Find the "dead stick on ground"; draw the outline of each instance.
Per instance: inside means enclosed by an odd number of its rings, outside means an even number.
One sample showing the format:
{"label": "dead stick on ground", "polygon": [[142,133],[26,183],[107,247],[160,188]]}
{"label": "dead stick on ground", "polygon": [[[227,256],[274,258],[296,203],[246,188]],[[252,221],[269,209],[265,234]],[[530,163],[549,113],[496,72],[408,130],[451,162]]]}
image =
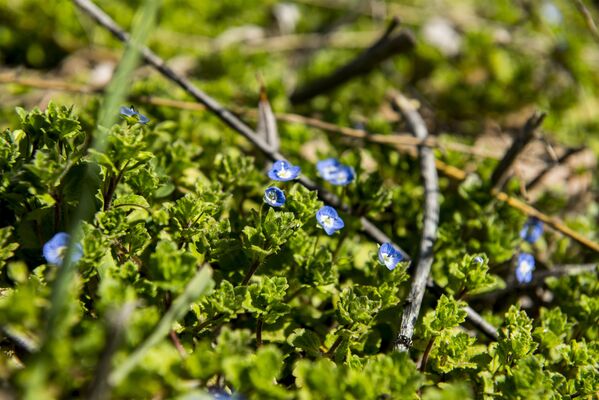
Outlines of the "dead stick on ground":
{"label": "dead stick on ground", "polygon": [[584,147],[580,147],[578,148],[572,148],[568,149],[565,153],[554,162],[548,165],[533,179],[526,185],[526,190],[530,191],[537,187],[543,180],[546,175],[554,168],[559,165],[564,164],[568,159],[584,150]]}
{"label": "dead stick on ground", "polygon": [[327,76],[319,78],[297,89],[290,97],[291,102],[295,104],[305,102],[346,82],[356,76],[366,74],[372,70],[382,62],[394,55],[411,50],[415,44],[415,40],[410,31],[403,30],[394,35],[394,31],[399,23],[398,19],[394,19],[380,39],[348,63],[334,71],[334,72]]}
{"label": "dead stick on ground", "polygon": [[[145,61],[154,67],[167,78],[176,83],[214,114],[223,122],[231,128],[245,137],[264,154],[272,160],[284,160],[284,156],[278,152],[272,150],[271,146],[248,126],[231,112],[209,96],[194,86],[190,81],[176,73],[158,56],[146,47],[142,47],[140,51]],[[72,0],[78,7],[107,29],[123,42],[129,43],[129,35],[125,32],[105,13],[89,0]],[[301,184],[311,190],[317,190],[320,198],[326,202],[347,211],[352,211],[341,203],[337,196],[319,187],[308,179],[302,176],[298,179]],[[366,219],[362,217],[362,230],[369,236],[379,241],[392,242],[377,226],[371,223],[364,224]],[[402,254],[406,260],[410,260],[410,256],[398,246],[394,245]]]}
{"label": "dead stick on ground", "polygon": [[508,180],[511,173],[512,165],[518,156],[526,146],[534,137],[535,131],[541,124],[545,117],[545,113],[535,112],[526,122],[520,133],[514,140],[511,146],[507,151],[504,156],[495,169],[491,177],[491,189],[493,193],[500,191]]}
{"label": "dead stick on ground", "polygon": [[587,27],[596,41],[599,41],[599,30],[596,25],[592,16],[591,12],[587,9],[582,0],[574,0],[577,8],[585,20]]}
{"label": "dead stick on ground", "polygon": [[[406,300],[395,350],[404,352],[409,350],[415,326],[420,310],[434,256],[433,249],[437,236],[439,217],[439,191],[437,171],[435,165],[435,157],[432,148],[422,146],[418,148],[420,161],[420,166],[424,188],[424,219],[422,236],[420,243],[418,259],[410,292]],[[410,129],[417,138],[425,140],[428,135],[427,127],[412,101],[401,95],[396,96],[394,104],[405,118]]]}

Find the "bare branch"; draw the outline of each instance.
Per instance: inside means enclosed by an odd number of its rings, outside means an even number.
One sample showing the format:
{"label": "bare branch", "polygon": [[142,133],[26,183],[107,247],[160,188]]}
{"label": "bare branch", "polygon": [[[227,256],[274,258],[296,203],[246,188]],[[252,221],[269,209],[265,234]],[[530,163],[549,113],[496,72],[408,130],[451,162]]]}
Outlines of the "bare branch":
{"label": "bare branch", "polygon": [[[439,218],[439,192],[437,171],[435,165],[435,157],[432,149],[422,146],[418,148],[420,160],[420,165],[424,188],[424,225],[420,243],[418,260],[410,292],[406,301],[407,303],[404,309],[396,346],[396,351],[407,351],[413,335],[415,324],[417,320],[434,256],[433,247],[436,240]],[[428,129],[412,101],[399,94],[394,103],[406,120],[413,134],[419,139],[424,140],[428,135]]]}
{"label": "bare branch", "polygon": [[355,58],[329,75],[317,79],[295,90],[290,97],[290,101],[295,104],[305,102],[321,94],[331,90],[343,84],[356,76],[366,74],[372,70],[382,62],[394,55],[409,51],[415,46],[415,39],[410,31],[403,30],[394,35],[393,32],[399,23],[397,19],[394,18],[385,32],[372,46],[366,49]]}
{"label": "bare branch", "polygon": [[560,157],[554,162],[549,164],[534,178],[526,185],[526,191],[531,191],[541,183],[546,175],[554,168],[559,165],[564,164],[568,159],[584,150],[584,147],[580,147],[578,148],[570,148]]}
{"label": "bare branch", "polygon": [[535,112],[527,121],[520,133],[514,140],[511,146],[507,151],[503,158],[496,167],[491,177],[492,192],[495,193],[503,188],[511,173],[511,167],[518,156],[525,147],[534,137],[536,129],[540,126],[544,119],[546,114],[544,113]]}
{"label": "bare branch", "polygon": [[582,0],[574,0],[577,8],[583,17],[587,26],[593,37],[597,41],[599,41],[599,30],[593,18],[591,13],[588,9],[584,4]]}

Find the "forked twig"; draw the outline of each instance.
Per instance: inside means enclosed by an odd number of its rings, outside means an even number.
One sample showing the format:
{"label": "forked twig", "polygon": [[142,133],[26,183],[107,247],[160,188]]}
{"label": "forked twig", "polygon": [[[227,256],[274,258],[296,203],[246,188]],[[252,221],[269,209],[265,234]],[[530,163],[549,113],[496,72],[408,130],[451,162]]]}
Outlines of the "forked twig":
{"label": "forked twig", "polygon": [[[414,329],[420,310],[434,256],[433,249],[437,236],[439,217],[439,191],[437,171],[435,165],[435,157],[432,148],[421,146],[418,149],[420,161],[420,166],[424,189],[424,217],[423,230],[419,248],[419,253],[411,288],[404,309],[395,350],[400,351],[407,351],[413,335]],[[408,99],[400,94],[395,99],[394,104],[405,118],[410,129],[417,138],[423,140],[428,137],[428,130],[420,114],[413,103]]]}
{"label": "forked twig", "polygon": [[540,126],[544,119],[546,114],[544,113],[535,112],[526,122],[519,135],[514,140],[512,144],[496,167],[492,174],[491,179],[492,192],[494,193],[501,190],[509,178],[512,166],[518,156],[526,146],[534,137],[536,129]]}
{"label": "forked twig", "polygon": [[411,50],[415,44],[415,40],[411,32],[406,30],[402,30],[396,34],[392,33],[399,24],[398,19],[393,19],[384,34],[370,47],[366,49],[356,57],[346,64],[332,72],[331,74],[318,78],[302,87],[298,88],[290,97],[290,101],[295,104],[305,102],[317,96],[345,83],[354,77],[368,73],[382,62],[394,55]]}
{"label": "forked twig", "polygon": [[578,148],[570,148],[560,157],[556,161],[549,164],[534,178],[530,182],[526,184],[526,190],[531,191],[539,185],[543,180],[548,173],[554,168],[559,165],[563,165],[568,159],[584,150],[584,147],[580,147]]}

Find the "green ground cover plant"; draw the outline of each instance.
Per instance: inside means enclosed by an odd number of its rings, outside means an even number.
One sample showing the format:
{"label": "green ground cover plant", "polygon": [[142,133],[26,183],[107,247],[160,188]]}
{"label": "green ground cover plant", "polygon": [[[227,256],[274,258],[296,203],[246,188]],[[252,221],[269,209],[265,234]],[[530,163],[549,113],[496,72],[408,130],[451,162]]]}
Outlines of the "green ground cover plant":
{"label": "green ground cover plant", "polygon": [[[288,103],[291,70],[295,86],[331,72],[355,55],[356,49],[297,50],[297,54],[249,52],[244,42],[207,50],[161,37],[221,34],[240,22],[261,27],[276,38],[272,9],[279,2],[98,2],[99,6],[132,31],[132,44],[121,54],[122,46],[72,4],[39,4],[40,17],[57,32],[30,34],[27,16],[36,2],[25,0],[12,7],[0,3],[0,23],[0,58],[13,80],[0,90],[7,100],[0,113],[0,398],[353,399],[556,399],[595,398],[599,392],[599,281],[596,267],[598,231],[597,174],[593,174],[582,193],[546,187],[532,200],[526,197],[526,179],[519,175],[506,182],[503,194],[531,202],[546,215],[559,217],[589,243],[574,239],[568,231],[497,198],[490,182],[499,161],[433,145],[438,171],[439,210],[430,276],[406,351],[398,351],[403,313],[412,301],[428,197],[421,180],[427,180],[415,145],[411,151],[372,141],[327,134],[311,125],[274,122],[278,112],[294,112],[390,138],[413,128],[404,114],[393,111],[391,87],[419,98],[421,112],[434,138],[474,148],[491,122],[508,127],[535,106],[548,110],[541,138],[558,146],[583,146],[593,159],[597,154],[597,118],[584,113],[588,103],[597,104],[592,33],[576,7],[566,2],[518,3],[500,0],[484,8],[475,2],[456,1],[468,18],[462,27],[460,54],[449,56],[416,29],[437,14],[427,6],[391,2],[389,6],[423,11],[405,23],[417,33],[415,50],[383,62],[377,69],[303,105]],[[143,43],[169,59],[184,52],[192,59],[192,82],[243,115],[258,132],[274,130],[285,160],[270,157],[209,111],[155,104],[146,97],[188,99],[187,94],[146,66],[135,66]],[[54,94],[40,107],[33,88],[15,80],[14,65],[57,71],[57,65],[83,49],[101,44],[119,66],[103,93]],[[294,28],[300,35],[329,29],[384,30],[385,23],[371,16],[302,1],[294,5],[302,16]],[[389,240],[378,240],[364,228],[366,218]],[[443,164],[465,172],[463,180],[444,173]],[[507,29],[513,40],[498,45],[499,28]],[[558,9],[561,23],[550,17],[547,3]],[[491,329],[483,329],[471,312],[484,319]],[[84,83],[84,73],[74,72],[68,77]],[[590,175],[581,166],[569,178]],[[536,44],[531,55],[520,40]],[[329,202],[325,190],[339,202]]]}

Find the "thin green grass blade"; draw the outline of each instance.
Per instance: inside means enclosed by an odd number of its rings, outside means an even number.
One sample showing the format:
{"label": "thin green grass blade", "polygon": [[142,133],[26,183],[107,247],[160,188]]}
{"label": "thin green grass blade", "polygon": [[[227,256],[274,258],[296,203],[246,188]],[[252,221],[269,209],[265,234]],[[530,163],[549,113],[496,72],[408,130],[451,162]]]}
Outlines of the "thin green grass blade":
{"label": "thin green grass blade", "polygon": [[177,297],[149,337],[123,362],[109,375],[109,383],[117,386],[140,361],[150,348],[151,348],[163,339],[168,334],[174,323],[186,313],[189,309],[190,304],[209,291],[213,287],[212,270],[208,265],[204,265],[196,274],[188,284],[182,294]]}

